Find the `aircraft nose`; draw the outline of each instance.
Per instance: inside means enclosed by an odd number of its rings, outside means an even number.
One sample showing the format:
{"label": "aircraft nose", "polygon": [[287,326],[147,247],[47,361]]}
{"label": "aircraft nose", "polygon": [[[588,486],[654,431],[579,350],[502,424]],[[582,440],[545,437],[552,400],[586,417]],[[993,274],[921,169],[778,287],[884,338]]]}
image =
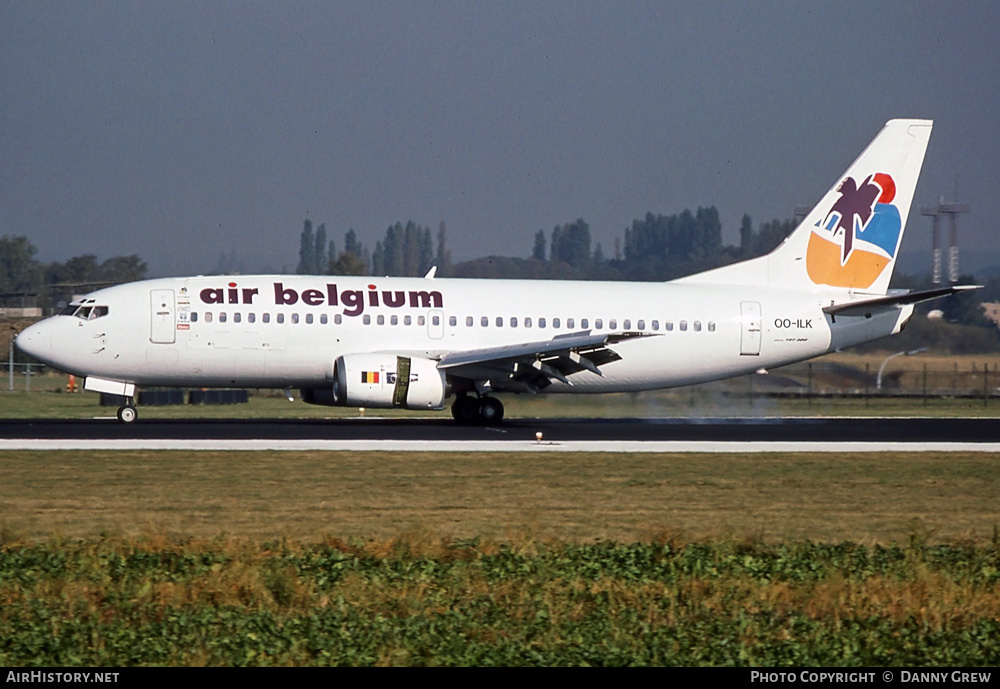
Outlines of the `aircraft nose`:
{"label": "aircraft nose", "polygon": [[20,351],[36,359],[43,361],[47,360],[50,356],[52,339],[50,330],[44,321],[30,326],[17,335],[15,340],[15,344]]}

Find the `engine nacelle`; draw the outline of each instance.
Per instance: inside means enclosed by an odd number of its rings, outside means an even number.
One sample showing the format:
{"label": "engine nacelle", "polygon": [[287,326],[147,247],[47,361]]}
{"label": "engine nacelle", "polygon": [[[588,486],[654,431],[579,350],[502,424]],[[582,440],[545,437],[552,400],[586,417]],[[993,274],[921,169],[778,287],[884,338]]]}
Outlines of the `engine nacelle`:
{"label": "engine nacelle", "polygon": [[445,376],[437,367],[435,362],[427,359],[406,357],[387,354],[351,354],[338,357],[334,364],[334,379],[332,388],[304,389],[300,391],[303,401],[312,404],[332,406],[360,406],[376,408],[442,409],[446,390]]}

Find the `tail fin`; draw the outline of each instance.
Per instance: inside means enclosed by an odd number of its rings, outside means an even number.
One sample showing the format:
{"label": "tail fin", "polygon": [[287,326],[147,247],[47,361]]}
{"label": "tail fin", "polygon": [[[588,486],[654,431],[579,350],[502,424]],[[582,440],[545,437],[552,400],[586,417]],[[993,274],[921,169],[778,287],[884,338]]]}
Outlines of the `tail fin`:
{"label": "tail fin", "polygon": [[777,287],[820,289],[825,287],[844,288],[871,294],[886,294],[932,128],[932,121],[896,119],[889,122],[785,241],[769,255],[686,278],[685,282],[716,282],[732,284],[756,284]]}

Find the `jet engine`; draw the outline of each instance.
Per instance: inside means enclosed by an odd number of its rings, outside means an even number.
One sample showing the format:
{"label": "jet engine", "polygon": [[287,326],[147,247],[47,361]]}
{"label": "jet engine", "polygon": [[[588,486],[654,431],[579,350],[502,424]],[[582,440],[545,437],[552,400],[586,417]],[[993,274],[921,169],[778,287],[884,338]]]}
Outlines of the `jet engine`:
{"label": "jet engine", "polygon": [[442,409],[446,390],[445,374],[437,368],[436,362],[427,359],[406,357],[387,354],[351,354],[338,357],[334,363],[333,383],[331,388],[305,388],[300,390],[303,401],[312,404],[331,406],[361,406],[375,408]]}

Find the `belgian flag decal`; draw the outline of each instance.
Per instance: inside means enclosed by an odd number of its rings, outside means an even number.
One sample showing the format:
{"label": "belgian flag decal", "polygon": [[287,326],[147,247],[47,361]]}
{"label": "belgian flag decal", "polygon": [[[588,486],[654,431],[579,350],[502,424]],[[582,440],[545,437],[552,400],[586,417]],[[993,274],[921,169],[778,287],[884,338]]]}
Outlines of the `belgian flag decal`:
{"label": "belgian flag decal", "polygon": [[365,372],[363,371],[361,375],[361,382],[369,384],[379,384],[379,372]]}

